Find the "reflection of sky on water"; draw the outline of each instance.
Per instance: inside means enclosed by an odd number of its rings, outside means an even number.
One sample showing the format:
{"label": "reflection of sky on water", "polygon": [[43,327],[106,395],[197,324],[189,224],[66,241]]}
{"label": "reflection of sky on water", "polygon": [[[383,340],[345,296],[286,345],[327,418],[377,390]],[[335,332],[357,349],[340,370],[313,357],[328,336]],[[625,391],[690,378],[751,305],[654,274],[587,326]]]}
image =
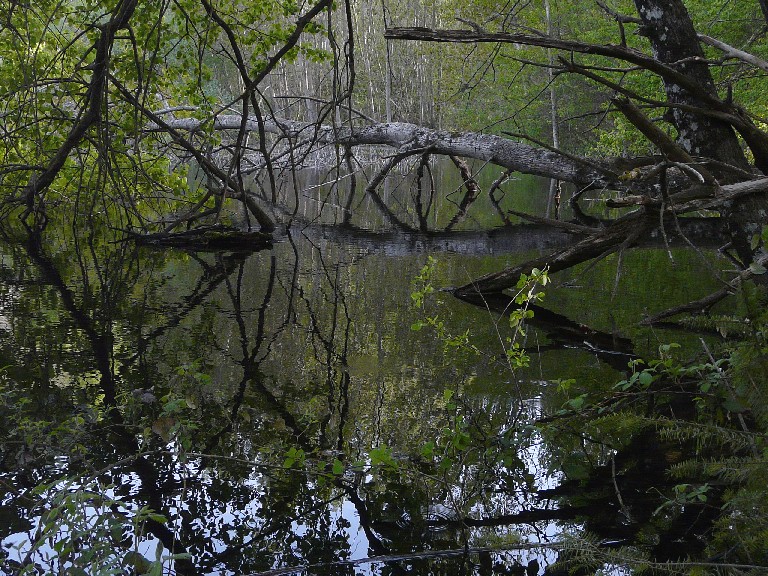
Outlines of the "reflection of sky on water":
{"label": "reflection of sky on water", "polygon": [[[268,546],[268,541],[256,541],[260,529],[269,515],[269,510],[264,510],[259,500],[265,493],[265,478],[258,470],[258,463],[248,477],[239,481],[219,479],[215,468],[200,468],[201,460],[189,459],[183,462],[176,462],[173,477],[182,487],[187,479],[195,478],[202,488],[216,482],[232,482],[248,489],[252,499],[243,504],[224,503],[224,507],[210,513],[208,523],[201,519],[192,520],[192,529],[210,543],[213,554],[226,552],[228,546],[216,527],[249,524],[254,536],[254,551]],[[329,516],[333,525],[340,517],[347,521],[344,529],[347,545],[344,557],[351,561],[367,559],[372,552],[355,505],[346,498],[329,505]],[[542,503],[534,503],[536,492],[528,491],[500,492],[473,506],[469,513],[471,517],[477,518],[516,513],[535,506],[541,507]],[[538,489],[555,487],[561,475],[547,471],[545,447],[537,434],[528,445],[522,447],[520,454]],[[493,528],[496,537],[505,535],[533,543],[554,541],[562,529],[556,522],[531,524],[522,524]],[[122,474],[112,478],[120,490],[108,488],[103,491],[104,497],[119,499],[120,495],[135,496],[140,492],[140,479],[134,474]],[[36,516],[32,529],[27,533],[15,533],[4,539],[2,543],[5,548],[15,548],[18,560],[24,559],[29,548],[29,539],[37,530],[40,518]],[[168,496],[167,514],[171,524],[180,530],[181,514],[190,510],[184,492]],[[509,557],[523,564],[537,557],[543,565],[555,561],[556,554],[551,549],[538,552],[517,551]],[[139,543],[138,551],[150,560],[155,559],[160,541],[148,535]],[[383,564],[372,561],[355,565],[355,574],[374,575],[381,572]],[[470,533],[470,544],[483,547],[489,533],[488,529],[472,529]],[[541,396],[524,401],[526,411],[531,415],[541,414]],[[300,519],[291,523],[293,533],[301,539],[310,531]],[[444,517],[454,514],[451,502],[443,503],[435,502],[434,510],[444,509]],[[66,474],[68,462],[66,458],[57,458],[56,473]],[[84,515],[95,517],[99,511],[94,508],[85,508]],[[53,554],[53,550],[47,544],[40,549],[43,554]],[[456,488],[452,494],[458,502],[464,495]],[[272,569],[285,567],[277,557]],[[220,570],[218,574],[235,576],[235,572]],[[126,502],[125,507],[135,513],[136,506]],[[244,551],[249,549],[250,543],[246,541],[242,543]],[[374,477],[367,475],[366,482],[372,482]],[[231,540],[237,536],[234,532],[229,535]],[[173,443],[165,447],[173,450]],[[514,408],[512,402],[507,409]]]}
{"label": "reflection of sky on water", "polygon": [[[192,527],[210,543],[214,554],[227,551],[227,546],[215,527],[250,522],[256,539],[259,528],[270,512],[262,509],[258,499],[264,492],[265,478],[255,470],[249,478],[238,482],[252,493],[252,499],[243,505],[235,506],[228,501],[222,509],[211,513],[212,524],[198,519],[193,520]],[[330,520],[333,525],[341,518],[347,521],[344,530],[348,545],[346,559],[353,562],[368,559],[372,553],[355,505],[347,499],[330,504]],[[553,542],[561,530],[555,522],[541,525],[518,525],[494,529],[497,534],[517,535],[527,542]],[[104,498],[115,499],[128,511],[135,514],[136,506],[121,499],[120,494],[137,495],[141,484],[135,474],[123,474],[113,478],[120,489],[104,488],[101,492]],[[33,525],[29,532],[12,534],[1,542],[5,550],[14,550],[12,558],[21,561],[29,550],[29,540],[39,528],[40,516],[33,518]],[[201,469],[199,460],[189,460],[181,464],[173,476],[183,484],[184,478],[195,477],[207,485],[216,480],[216,473],[211,469]],[[535,442],[524,451],[529,471],[548,487],[553,480],[541,466],[542,447],[539,442]],[[511,514],[520,511],[528,502],[523,497],[510,499],[508,494],[492,498],[493,512],[497,514]],[[170,523],[180,530],[181,513],[190,509],[181,492],[175,495],[167,511]],[[544,565],[555,560],[556,554],[549,549],[538,552],[520,551],[509,557],[523,564],[536,557]],[[159,539],[145,535],[136,548],[148,561],[157,558]],[[372,559],[354,566],[355,573],[364,576],[372,576],[380,573],[384,565]],[[300,539],[310,531],[300,519],[291,523],[293,533]],[[83,517],[92,519],[104,511],[91,506],[82,509]],[[479,505],[472,509],[472,517],[482,517],[487,511]],[[478,540],[472,544],[482,546],[487,534],[475,529]],[[42,554],[54,555],[53,549],[46,544],[39,549]],[[216,574],[237,576],[235,571],[219,570]],[[65,471],[66,459],[59,459],[60,473]],[[253,544],[259,549],[268,544],[268,540]],[[273,569],[286,567],[276,559]],[[67,489],[72,492],[79,486],[68,483]],[[166,559],[166,566],[172,570],[172,561]],[[248,550],[248,542],[244,542],[244,550]],[[449,515],[450,508],[443,507]],[[164,557],[169,553],[161,550]]]}
{"label": "reflection of sky on water", "polygon": [[357,511],[352,503],[348,501],[343,501],[341,508],[341,514],[349,523],[349,527],[345,528],[350,546],[349,550],[350,554],[349,559],[353,560],[365,558],[369,555],[369,543],[363,529],[360,524],[360,520]]}

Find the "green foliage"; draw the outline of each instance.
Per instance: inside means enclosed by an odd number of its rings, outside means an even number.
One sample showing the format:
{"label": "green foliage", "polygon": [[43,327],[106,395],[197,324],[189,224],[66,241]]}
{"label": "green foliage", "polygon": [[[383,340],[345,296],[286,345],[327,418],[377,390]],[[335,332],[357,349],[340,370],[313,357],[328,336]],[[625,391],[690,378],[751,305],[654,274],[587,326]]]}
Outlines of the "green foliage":
{"label": "green foliage", "polygon": [[[62,573],[84,575],[124,574],[132,567],[142,574],[161,575],[171,562],[184,556],[167,553],[158,541],[154,560],[146,559],[140,550],[146,550],[151,540],[146,533],[146,522],[165,523],[167,519],[145,506],[138,506],[116,494],[123,488],[101,481],[113,469],[110,465],[93,476],[85,477],[74,472],[80,462],[93,457],[88,448],[96,435],[109,434],[113,421],[104,402],[104,393],[93,394],[89,403],[81,403],[80,398],[90,396],[91,382],[73,382],[60,393],[57,410],[44,409],[48,418],[41,418],[41,407],[23,388],[14,385],[8,374],[0,373],[0,401],[5,431],[0,449],[5,457],[15,457],[17,467],[21,474],[44,472],[46,481],[38,483],[33,489],[20,488],[30,505],[30,518],[36,526],[27,540],[17,541],[8,553],[3,568],[10,567],[14,574]],[[145,404],[130,393],[122,397],[138,431],[145,425],[147,438],[155,434],[166,442],[174,438],[182,446],[188,446],[189,435],[194,428],[185,401],[168,394],[155,403]],[[127,405],[134,402],[138,404],[128,409]]]}
{"label": "green foliage", "polygon": [[[212,150],[219,139],[209,132],[212,113],[241,96],[242,85],[229,94],[215,78],[216,74],[239,77],[231,47],[227,48],[226,30],[232,30],[245,54],[244,73],[252,75],[264,69],[272,56],[296,30],[296,20],[301,10],[297,3],[268,0],[231,4],[212,1],[213,19],[202,2],[183,0],[171,3],[153,2],[139,4],[123,29],[110,39],[105,23],[116,17],[118,7],[131,3],[68,2],[0,3],[4,24],[0,29],[0,111],[3,117],[3,137],[0,143],[0,162],[4,167],[0,181],[4,206],[17,206],[16,213],[29,207],[20,197],[22,191],[48,167],[56,174],[53,183],[35,198],[36,210],[45,212],[48,219],[76,220],[84,217],[91,229],[118,228],[149,227],[170,213],[188,209],[203,198],[187,185],[188,152],[177,147],[174,136],[146,130],[151,123],[145,112],[174,107],[179,109],[163,119],[193,117],[205,123],[206,128],[186,137],[199,151]],[[310,43],[298,44],[286,57],[286,61],[301,55],[312,61],[326,61],[328,53]],[[107,71],[100,77],[94,57],[101,41],[110,40]],[[313,23],[303,31],[307,38],[326,33],[323,24]],[[103,96],[100,103],[93,100],[91,85]],[[203,204],[209,208],[215,204],[212,197]],[[95,115],[99,122],[85,121]],[[63,165],[56,166],[63,152]]]}
{"label": "green foliage", "polygon": [[[676,461],[678,453],[685,458],[668,466],[668,475],[678,482],[662,493],[664,498],[654,512],[657,522],[670,523],[690,506],[717,506],[720,511],[707,552],[709,556],[727,555],[728,561],[736,564],[764,566],[768,560],[760,543],[768,532],[768,513],[764,505],[764,488],[768,481],[765,463],[768,453],[766,407],[768,392],[768,348],[765,337],[766,314],[762,312],[738,330],[729,330],[728,334],[739,334],[741,339],[724,346],[715,358],[705,343],[701,361],[683,361],[678,356],[681,347],[673,344],[659,346],[658,358],[649,361],[635,360],[629,363],[628,377],[617,383],[612,398],[598,398],[586,392],[578,393],[578,384],[572,381],[561,382],[559,390],[568,396],[559,417],[580,422],[588,443],[579,448],[563,449],[564,454],[553,460],[572,479],[586,479],[592,472],[585,462],[599,462],[604,450],[621,451],[631,444],[633,438],[655,436],[669,451],[669,457]],[[543,427],[543,432],[554,441],[567,436],[560,434],[558,421]],[[681,408],[681,398],[687,398],[687,406],[694,408],[692,417],[684,418],[675,415]],[[735,323],[731,317],[713,317],[708,320],[714,327]]]}
{"label": "green foliage", "polygon": [[386,445],[380,445],[370,450],[369,455],[371,467],[380,469],[386,471],[397,471],[399,467],[397,462],[392,455],[391,451]]}
{"label": "green foliage", "polygon": [[654,511],[654,515],[658,514],[668,507],[681,507],[693,503],[702,503],[707,502],[707,495],[710,490],[710,486],[706,483],[702,485],[693,485],[686,483],[674,485],[673,489],[674,497],[666,501]]}
{"label": "green foliage", "polygon": [[11,561],[17,566],[19,575],[36,574],[40,566],[47,566],[51,573],[104,576],[122,574],[128,569],[144,575],[158,576],[164,572],[166,565],[174,560],[188,557],[188,555],[166,553],[161,543],[157,542],[154,560],[147,559],[138,549],[148,541],[143,527],[148,521],[166,524],[166,518],[146,507],[135,509],[114,496],[115,487],[103,485],[93,479],[83,484],[71,479],[62,479],[57,481],[37,486],[33,492],[42,513],[32,542],[21,542],[14,547],[20,555],[20,561]]}
{"label": "green foliage", "polygon": [[[530,274],[522,274],[517,282],[513,299],[515,306],[510,306],[508,313],[508,323],[511,333],[507,335],[499,334],[503,347],[505,364],[512,370],[528,366],[529,360],[520,342],[526,337],[525,322],[535,315],[529,306],[542,300],[545,294],[538,290],[549,282],[547,271],[534,268]],[[437,340],[441,342],[446,353],[452,353],[462,351],[478,355],[482,353],[472,342],[471,334],[469,329],[457,334],[450,333],[438,312],[418,320],[411,325],[412,330],[419,331],[426,327],[433,329]],[[411,300],[417,309],[425,310],[428,298],[436,292],[432,282],[438,262],[434,257],[429,256],[427,262],[412,282]],[[437,303],[438,309],[440,304],[439,299]]]}
{"label": "green foliage", "polygon": [[304,467],[306,459],[306,453],[300,448],[292,447],[287,451],[285,459],[283,463],[283,467],[289,469],[295,467],[300,469]]}
{"label": "green foliage", "polygon": [[[437,340],[441,342],[446,353],[462,351],[480,354],[479,350],[470,343],[470,329],[455,335],[449,332],[445,322],[438,313],[433,315],[426,315],[423,319],[419,319],[410,326],[413,331],[419,331],[426,327],[434,329]],[[427,299],[435,293],[435,289],[432,284],[438,262],[434,257],[429,256],[427,262],[412,282],[413,290],[411,294],[412,303],[417,309],[424,310],[427,303]]]}

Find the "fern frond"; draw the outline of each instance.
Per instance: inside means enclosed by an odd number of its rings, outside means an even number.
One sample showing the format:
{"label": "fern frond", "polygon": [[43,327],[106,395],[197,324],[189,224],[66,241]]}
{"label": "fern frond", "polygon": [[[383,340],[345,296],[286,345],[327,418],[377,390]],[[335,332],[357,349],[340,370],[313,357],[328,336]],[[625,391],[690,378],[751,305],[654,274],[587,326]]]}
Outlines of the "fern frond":
{"label": "fern frond", "polygon": [[749,324],[745,324],[744,319],[736,316],[724,315],[697,315],[685,317],[680,320],[680,324],[688,328],[699,330],[709,330],[716,331],[724,337],[731,337],[746,336],[752,333],[753,329]]}
{"label": "fern frond", "polygon": [[668,471],[669,476],[674,479],[684,479],[701,478],[705,475],[704,470],[705,465],[701,460],[695,459],[690,459],[671,465]]}
{"label": "fern frond", "polygon": [[693,422],[674,420],[667,418],[656,418],[655,420],[660,437],[666,440],[680,442],[695,441],[699,447],[727,448],[733,451],[750,450],[761,435],[725,427],[717,424],[701,422]]}
{"label": "fern frond", "polygon": [[743,484],[757,480],[768,481],[768,460],[758,459],[748,456],[744,457],[735,457],[724,459],[711,459],[707,460],[697,459],[691,459],[672,465],[669,469],[669,475],[674,479],[707,478],[714,478],[727,485]]}

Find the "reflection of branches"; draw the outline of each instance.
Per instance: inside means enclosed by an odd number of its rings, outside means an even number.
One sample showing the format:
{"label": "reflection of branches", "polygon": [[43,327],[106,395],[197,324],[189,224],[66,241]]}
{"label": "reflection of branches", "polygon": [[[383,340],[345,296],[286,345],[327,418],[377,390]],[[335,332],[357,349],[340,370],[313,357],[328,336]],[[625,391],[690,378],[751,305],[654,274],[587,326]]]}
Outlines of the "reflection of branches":
{"label": "reflection of branches", "polygon": [[[537,305],[530,305],[530,310],[534,311],[534,316],[526,321],[531,325],[546,331],[547,337],[559,346],[578,347],[593,353],[607,364],[621,370],[625,369],[629,360],[635,358],[632,342],[628,339],[617,335],[600,331],[578,323],[564,316]],[[481,295],[475,294],[461,295],[460,299],[475,305],[497,313],[506,314],[518,307],[513,298],[501,293]]]}
{"label": "reflection of branches", "polygon": [[[337,265],[333,273],[329,269],[322,253],[318,250],[318,258],[325,281],[331,292],[330,298],[326,297],[326,302],[330,301],[331,312],[330,333],[326,336],[322,333],[322,325],[310,300],[306,297],[302,288],[298,288],[300,297],[304,302],[310,317],[310,331],[313,335],[313,346],[318,363],[325,366],[328,404],[328,414],[321,424],[321,444],[326,443],[328,425],[334,413],[338,412],[339,416],[336,449],[343,450],[344,444],[343,431],[349,408],[348,390],[350,378],[347,358],[350,333],[352,323],[341,286],[342,265]],[[343,331],[343,343],[340,351],[336,351],[339,330]],[[338,400],[336,400],[336,378],[340,378]],[[316,345],[317,340],[322,348],[322,355]]]}
{"label": "reflection of branches", "polygon": [[112,416],[118,423],[122,425],[122,416],[117,409],[115,384],[110,360],[112,351],[111,342],[111,334],[100,332],[93,319],[82,309],[77,305],[74,293],[66,284],[58,269],[50,258],[44,253],[41,233],[39,230],[27,236],[26,245],[27,252],[32,260],[42,272],[45,278],[58,292],[65,308],[70,314],[78,327],[85,333],[92,350],[100,376],[100,386],[105,396],[104,400]]}
{"label": "reflection of branches", "polygon": [[418,150],[415,151],[402,152],[392,156],[370,181],[366,187],[365,192],[371,199],[376,207],[392,226],[402,230],[411,230],[410,226],[401,221],[386,205],[379,195],[376,190],[379,185],[400,162],[406,158],[422,151]]}
{"label": "reflection of branches", "polygon": [[389,550],[378,536],[372,529],[372,519],[366,504],[353,487],[342,484],[341,488],[344,489],[348,499],[354,506],[358,515],[359,520],[370,546],[374,553],[381,555],[389,553]]}
{"label": "reflection of branches", "polygon": [[[463,547],[459,549],[433,550],[400,554],[384,554],[351,560],[345,560],[332,563],[307,565],[278,569],[247,575],[248,576],[285,576],[329,568],[349,568],[371,564],[385,564],[396,573],[413,573],[401,567],[398,563],[405,563],[412,564],[414,560],[425,560],[462,557],[466,559],[471,556],[515,551],[559,549],[564,545],[557,543],[544,543],[532,542],[520,544],[508,545],[496,547]],[[661,568],[667,565],[660,564]],[[718,563],[711,566],[720,566]]]}
{"label": "reflection of branches", "polygon": [[[430,153],[424,153],[421,157],[416,174],[416,190],[415,204],[417,217],[419,221],[419,229],[424,232],[428,230],[428,223],[427,219],[431,210],[435,189],[434,179],[429,161],[430,157]],[[422,185],[423,175],[425,170],[428,172],[430,185],[428,199],[427,197],[426,206],[423,206],[423,183]]]}
{"label": "reflection of branches", "polygon": [[[114,337],[110,329],[113,312],[109,306],[105,307],[104,329],[99,330],[93,319],[76,303],[74,293],[67,285],[51,258],[44,254],[41,231],[37,230],[29,235],[26,242],[26,249],[31,259],[59,294],[63,304],[78,326],[86,335],[96,362],[96,367],[100,375],[99,383],[111,424],[110,430],[118,448],[137,455],[132,465],[141,482],[141,486],[138,495],[146,499],[147,505],[159,514],[164,510],[163,493],[159,481],[159,474],[152,463],[143,455],[132,431],[125,426],[125,421],[117,402],[117,394],[111,360]],[[164,546],[175,554],[186,554],[186,548],[170,530],[167,526],[151,518],[146,521],[147,529],[162,542]],[[176,560],[178,574],[191,575],[198,573],[190,560],[183,558]],[[84,266],[80,254],[78,254],[79,265]],[[124,262],[119,262],[118,270],[124,268]],[[106,285],[110,284],[106,278],[100,278]],[[85,274],[82,279],[87,282],[88,278]],[[92,256],[96,259],[96,253],[92,250]]]}
{"label": "reflection of branches", "polygon": [[267,349],[259,359],[259,353],[266,340],[265,323],[267,309],[272,298],[276,277],[276,259],[273,255],[270,260],[270,268],[268,285],[262,302],[258,309],[257,329],[252,343],[249,337],[242,311],[242,295],[243,263],[239,266],[236,285],[232,285],[228,276],[225,284],[233,306],[233,315],[239,331],[242,358],[240,362],[243,370],[243,375],[232,402],[229,419],[225,426],[210,437],[205,448],[206,453],[211,451],[223,436],[231,431],[243,401],[248,383],[253,383],[259,391],[292,430],[298,439],[303,436],[294,417],[261,382],[259,370],[260,363],[267,357],[269,348],[286,325],[287,319],[278,329],[273,332],[265,347]]}
{"label": "reflection of branches", "polygon": [[166,315],[167,320],[164,324],[157,326],[145,336],[139,338],[136,352],[131,356],[123,359],[123,365],[127,367],[142,359],[150,343],[154,341],[167,331],[178,326],[194,309],[202,304],[208,297],[235,269],[246,257],[241,253],[233,253],[227,256],[217,258],[215,267],[210,265],[195,254],[191,252],[190,257],[199,264],[203,271],[189,295],[182,299],[183,303],[175,313]]}
{"label": "reflection of branches", "polygon": [[[510,177],[511,172],[508,170],[504,170],[492,184],[488,193],[492,204],[502,219],[505,225],[512,224],[511,223],[507,215],[502,209],[500,204],[504,197],[504,191],[501,187]],[[501,197],[497,198],[495,194],[496,190],[501,190]]]}
{"label": "reflection of branches", "polygon": [[459,205],[456,213],[449,223],[445,226],[445,231],[449,231],[466,217],[468,209],[471,205],[480,195],[481,189],[467,163],[463,159],[451,154],[450,159],[459,170],[465,190],[465,193]]}

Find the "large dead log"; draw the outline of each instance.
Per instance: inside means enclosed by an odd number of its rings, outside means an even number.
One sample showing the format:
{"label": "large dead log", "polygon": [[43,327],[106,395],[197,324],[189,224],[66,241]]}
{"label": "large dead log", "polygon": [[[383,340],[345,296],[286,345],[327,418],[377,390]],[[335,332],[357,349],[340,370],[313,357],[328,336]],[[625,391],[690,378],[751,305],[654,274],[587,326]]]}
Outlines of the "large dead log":
{"label": "large dead log", "polygon": [[[398,153],[413,152],[424,152],[482,160],[515,171],[552,178],[584,186],[601,187],[619,183],[618,175],[609,168],[588,160],[543,149],[497,136],[470,132],[451,132],[426,128],[414,124],[399,122],[375,124],[357,128],[342,128],[299,122],[279,118],[265,119],[264,128],[267,132],[282,135],[295,141],[306,140],[319,144],[335,144],[346,146],[384,145],[396,149]],[[221,115],[213,119],[213,130],[240,130],[243,126],[240,115]],[[163,125],[176,130],[195,132],[202,129],[203,122],[196,119],[167,119]],[[258,132],[259,126],[255,120],[245,122],[245,129]],[[159,126],[154,124],[147,126],[147,130],[161,130]]]}
{"label": "large dead log", "polygon": [[[674,218],[679,215],[699,210],[724,210],[733,203],[754,195],[768,193],[768,177],[716,188],[705,186],[695,186],[663,199],[650,199],[639,209],[624,216],[603,229],[599,229],[570,247],[561,249],[501,271],[488,274],[454,290],[454,294],[464,299],[474,294],[494,294],[514,287],[521,275],[530,273],[533,268],[547,268],[552,273],[557,272],[636,244],[662,224],[670,229],[675,229]],[[663,209],[664,215],[659,214]]]}
{"label": "large dead log", "polygon": [[257,251],[272,247],[272,238],[271,234],[258,231],[247,231],[220,225],[213,225],[175,233],[165,233],[141,234],[129,233],[129,238],[138,244],[162,247],[171,247],[195,251],[217,251],[224,250],[247,251]]}

